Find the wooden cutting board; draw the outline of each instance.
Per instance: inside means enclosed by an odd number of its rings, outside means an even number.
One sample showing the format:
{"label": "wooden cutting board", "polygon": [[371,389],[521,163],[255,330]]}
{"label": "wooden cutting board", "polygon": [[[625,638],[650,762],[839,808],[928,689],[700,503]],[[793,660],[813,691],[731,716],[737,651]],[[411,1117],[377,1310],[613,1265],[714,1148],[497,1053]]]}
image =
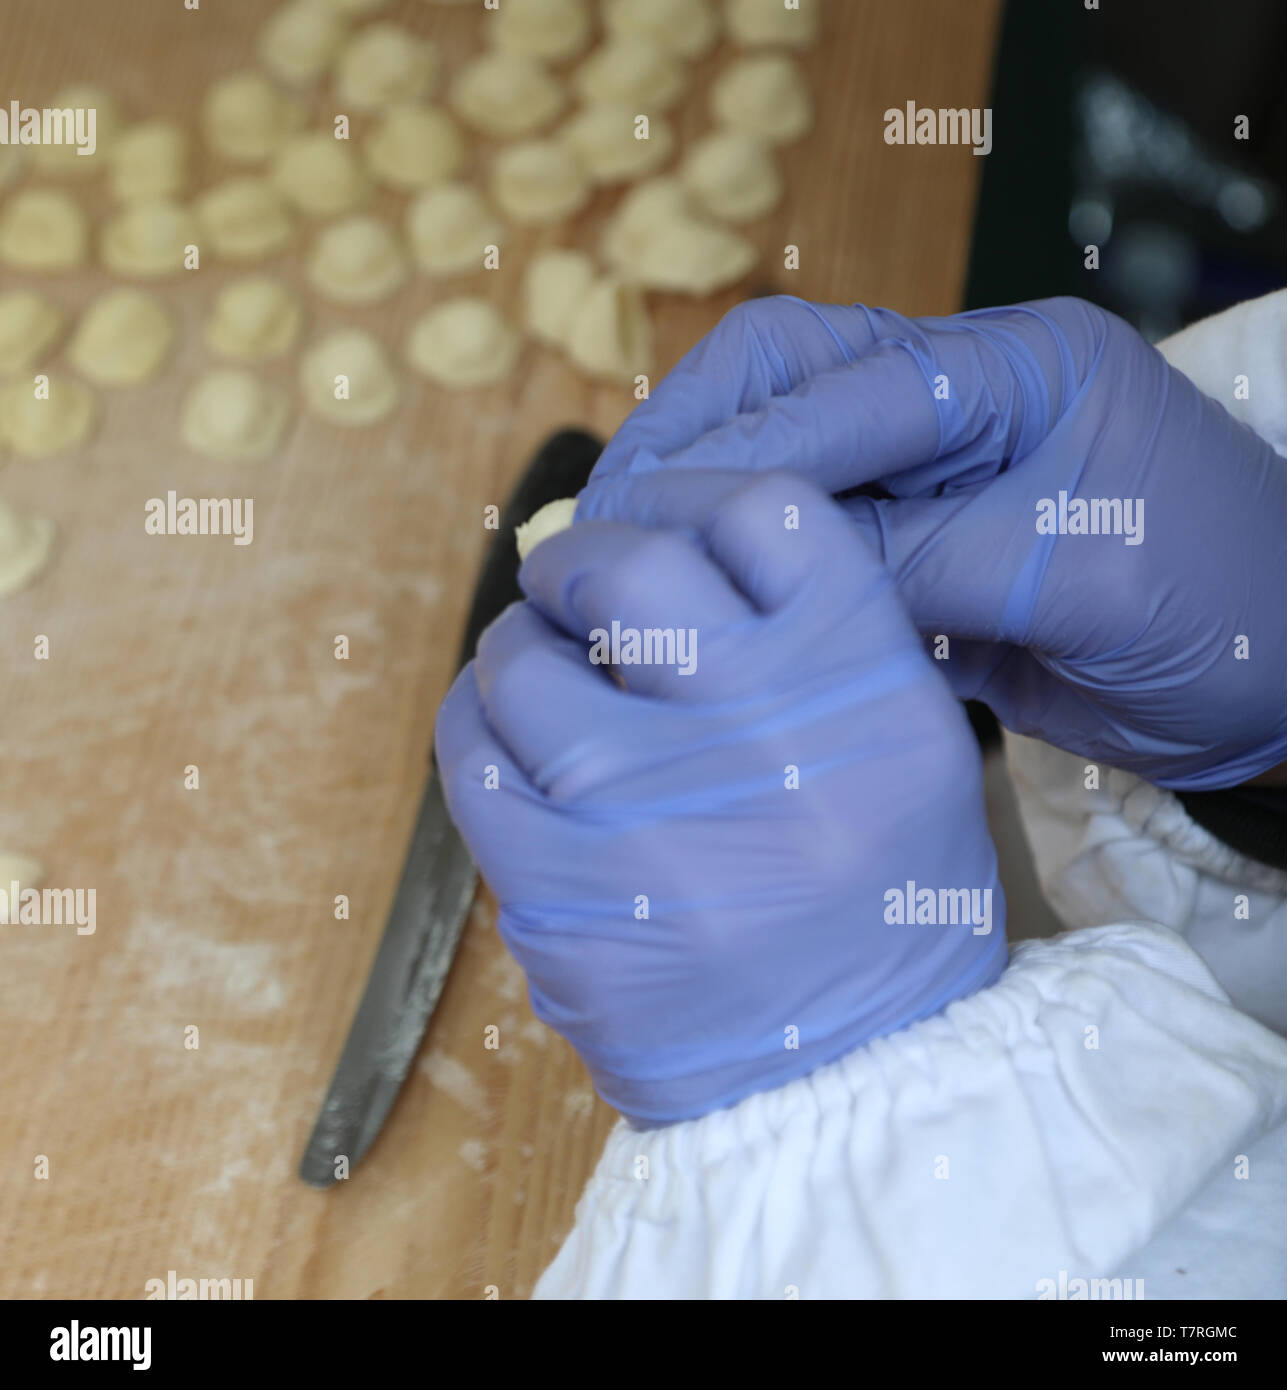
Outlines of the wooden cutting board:
{"label": "wooden cutting board", "polygon": [[[39,583],[0,605],[0,847],[43,859],[50,885],[95,888],[97,930],[0,926],[0,1297],[139,1297],[151,1278],[252,1278],[255,1297],[513,1297],[525,1297],[570,1227],[575,1202],[612,1122],[571,1050],[531,1017],[522,976],[498,942],[491,897],[480,894],[443,1000],[384,1136],[348,1182],[319,1194],[293,1176],[383,928],[425,777],[435,709],[446,688],[473,577],[490,534],[482,526],[548,432],[572,423],[609,435],[633,404],[626,390],[588,383],[549,352],[529,345],[516,376],[499,386],[453,395],[414,379],[391,423],[344,432],[297,411],[282,452],[265,464],[210,463],[178,444],[179,401],[208,361],[199,334],[213,294],[235,272],[213,265],[159,287],[182,325],[178,354],[156,383],[104,395],[96,437],[76,454],[0,466],[0,497],[57,521],[57,554]],[[984,105],[1000,0],[829,0],[820,43],[802,59],[819,105],[816,131],[781,158],[789,194],[776,212],[750,229],[765,259],[745,285],[705,301],[651,297],[663,370],[752,288],[889,305],[912,314],[952,312],[959,305],[980,161],[965,147],[887,147],[882,116],[887,107]],[[65,82],[101,82],[137,117],[161,113],[192,123],[211,79],[251,61],[262,0],[149,0],[0,0],[0,101],[44,106]],[[370,328],[398,352],[410,320],[450,293],[486,294],[514,313],[523,267],[535,248],[595,242],[612,192],[567,227],[513,236],[498,270],[443,285],[417,279],[391,303],[343,311],[310,297],[305,341],[342,322]],[[145,535],[144,504],[172,488],[184,496],[253,496],[255,541]],[[407,0],[382,13],[441,43],[448,72],[482,42],[482,5],[440,7]],[[676,125],[684,143],[706,130],[708,81],[733,52],[726,44],[698,65]],[[40,287],[73,314],[111,278],[100,271],[41,278]],[[298,286],[311,229],[269,267]],[[98,213],[110,206],[100,179],[78,194]],[[297,354],[264,370],[291,389]],[[201,157],[199,181],[231,172]],[[799,246],[799,270],[782,269],[786,244]],[[472,170],[484,169],[492,147],[476,143]],[[500,1050],[484,1049],[486,1026],[500,1028]],[[49,660],[33,659],[37,634],[49,638]],[[351,900],[350,920],[333,916],[338,894]],[[184,767],[196,764],[201,786],[185,790]],[[397,217],[405,201],[389,196],[377,208]],[[340,633],[351,643],[347,662],[332,655]],[[0,269],[0,289],[25,282]]]}

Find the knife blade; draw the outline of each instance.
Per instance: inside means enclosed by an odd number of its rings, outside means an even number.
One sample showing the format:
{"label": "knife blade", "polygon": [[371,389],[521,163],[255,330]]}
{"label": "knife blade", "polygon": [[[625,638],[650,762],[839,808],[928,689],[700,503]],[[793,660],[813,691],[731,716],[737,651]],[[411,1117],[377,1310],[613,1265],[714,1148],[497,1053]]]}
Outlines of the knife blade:
{"label": "knife blade", "polygon": [[[432,756],[428,780],[384,933],[332,1080],[299,1166],[299,1177],[308,1184],[324,1188],[335,1183],[338,1158],[346,1157],[350,1172],[373,1145],[397,1097],[443,989],[476,889],[476,871],[465,845],[450,820]],[[577,494],[584,486],[603,445],[584,431],[564,430],[552,437],[535,456],[505,507],[475,588],[461,644],[459,667],[472,658],[480,633],[512,602],[522,599],[513,530],[547,502]]]}

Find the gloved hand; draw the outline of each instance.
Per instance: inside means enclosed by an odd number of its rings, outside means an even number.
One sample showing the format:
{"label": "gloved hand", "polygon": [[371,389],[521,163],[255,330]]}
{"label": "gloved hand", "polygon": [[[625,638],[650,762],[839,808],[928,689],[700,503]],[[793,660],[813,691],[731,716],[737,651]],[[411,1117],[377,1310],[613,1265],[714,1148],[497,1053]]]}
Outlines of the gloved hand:
{"label": "gloved hand", "polygon": [[[488,630],[439,711],[436,752],[450,811],[500,903],[499,932],[528,976],[534,1011],[578,1049],[601,1095],[639,1125],[680,1121],[786,1082],[993,981],[1005,965],[1004,904],[984,814],[978,749],[962,711],[926,654],[887,574],[837,505],[801,478],[746,478],[707,516],[701,539],[613,524],[579,524],[537,546],[519,575],[530,602],[511,606]],[[675,663],[616,665],[625,690],[587,656],[594,629],[696,631],[691,675]]]}
{"label": "gloved hand", "polygon": [[[887,310],[809,304],[779,297],[736,309],[666,377],[609,443],[577,514],[650,526],[695,524],[735,482],[725,470],[795,469],[834,493],[876,482],[891,498],[850,497],[844,504],[885,559],[921,632],[954,638],[941,668],[958,695],[985,701],[1008,727],[1178,789],[1215,788],[1250,779],[1287,757],[1287,462],[1175,370],[1122,320],[1080,300],[1059,299],[938,319],[909,320]],[[1076,526],[1059,497],[1131,503],[1117,518],[1138,526],[1138,544],[1127,534],[1045,534],[1037,523]]]}

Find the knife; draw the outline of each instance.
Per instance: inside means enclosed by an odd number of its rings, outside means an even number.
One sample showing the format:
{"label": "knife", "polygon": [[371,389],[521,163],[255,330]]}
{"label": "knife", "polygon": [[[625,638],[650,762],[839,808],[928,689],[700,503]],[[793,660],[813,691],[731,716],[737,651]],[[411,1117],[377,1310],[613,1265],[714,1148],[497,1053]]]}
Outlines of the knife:
{"label": "knife", "polygon": [[[300,1163],[299,1177],[311,1186],[330,1187],[336,1180],[337,1159],[346,1157],[350,1172],[373,1145],[399,1092],[441,994],[471,905],[478,878],[468,851],[451,822],[431,754],[429,778],[384,933],[325,1100]],[[591,435],[568,429],[553,436],[535,456],[508,502],[479,574],[463,636],[458,666],[471,660],[480,634],[509,604],[522,598],[513,530],[549,501],[576,495],[585,485],[603,445]]]}

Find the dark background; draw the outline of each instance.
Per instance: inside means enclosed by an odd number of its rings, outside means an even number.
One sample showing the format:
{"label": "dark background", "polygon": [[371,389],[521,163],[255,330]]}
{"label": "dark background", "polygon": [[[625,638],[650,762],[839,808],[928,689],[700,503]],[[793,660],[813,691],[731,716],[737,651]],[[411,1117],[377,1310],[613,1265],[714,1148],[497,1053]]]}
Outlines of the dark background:
{"label": "dark background", "polygon": [[[1088,11],[1081,0],[1008,0],[1002,27],[993,84],[993,150],[985,162],[963,307],[978,308],[1067,294],[1093,301],[1127,319],[1153,342],[1219,310],[1287,286],[1287,0],[1102,0],[1100,11]],[[985,748],[1000,740],[995,719],[986,707],[970,701],[967,711]],[[1085,246],[1100,247],[1100,269],[1085,269]],[[1249,139],[1235,139],[1236,117],[1248,117]]]}
{"label": "dark background", "polygon": [[[1073,293],[1121,314],[1153,341],[1240,300],[1266,293],[1287,284],[1287,3],[1283,0],[1103,0],[1100,11],[1087,11],[1081,0],[1008,0],[992,91],[994,151],[986,161],[966,295],[967,308]],[[1084,246],[1100,245],[1100,270],[1084,270]],[[1250,139],[1235,139],[1235,117],[1249,118]]]}

